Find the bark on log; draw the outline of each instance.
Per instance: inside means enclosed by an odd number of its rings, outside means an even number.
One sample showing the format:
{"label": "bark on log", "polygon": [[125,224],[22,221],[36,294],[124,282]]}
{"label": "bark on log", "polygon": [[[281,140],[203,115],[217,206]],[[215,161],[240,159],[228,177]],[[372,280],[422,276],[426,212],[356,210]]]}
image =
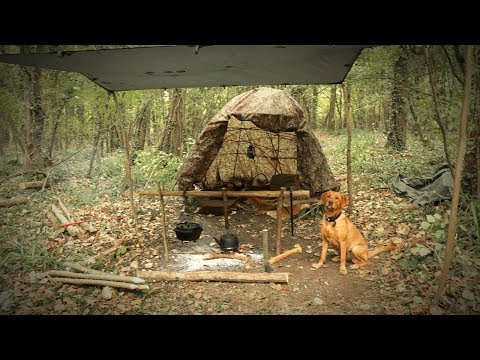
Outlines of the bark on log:
{"label": "bark on log", "polygon": [[[67,208],[60,199],[60,198],[57,197],[57,200],[61,209],[66,216],[70,223],[76,222],[75,221],[75,220],[72,216]],[[81,234],[85,234],[86,232],[83,228],[79,227],[78,226],[78,230]]]}
{"label": "bark on log", "polygon": [[81,284],[96,285],[107,286],[121,288],[129,289],[133,290],[138,289],[150,289],[149,285],[142,284],[138,285],[130,283],[101,280],[89,279],[85,279],[63,278],[50,278],[51,281],[61,282],[65,283],[74,284],[78,284],[83,285]]}
{"label": "bark on log", "polygon": [[76,270],[81,271],[85,273],[94,274],[107,274],[101,271],[100,271],[85,267],[75,263],[69,262],[62,262],[61,265],[66,268],[68,268],[68,267]]}
{"label": "bark on log", "polygon": [[[61,223],[61,224],[66,223],[70,222],[69,221],[61,212],[55,205],[52,205],[52,210],[55,215]],[[69,234],[73,236],[76,235],[78,236],[79,232],[78,228],[74,226],[67,226],[66,228]]]}
{"label": "bark on log", "polygon": [[[44,186],[44,182],[43,180],[41,181],[35,181],[22,183],[17,185],[17,189],[19,190],[32,189],[40,189]],[[48,181],[45,185],[45,187],[50,187],[50,183]]]}
{"label": "bark on log", "polygon": [[[53,213],[52,211],[48,211],[47,213],[47,217],[49,220],[52,226],[52,227],[57,228],[60,224],[60,223],[57,218]],[[63,230],[62,231],[63,233]]]}
{"label": "bark on log", "polygon": [[[226,194],[229,197],[243,197],[241,198],[255,197],[278,198],[280,194],[280,191],[227,191]],[[222,191],[201,191],[193,190],[191,191],[186,191],[185,194],[186,196],[195,197],[217,197],[222,198]],[[307,190],[296,190],[292,192],[294,198],[309,198],[311,193]],[[165,191],[161,193],[164,196],[183,196],[185,192],[181,191]],[[140,191],[137,195],[154,196],[159,196],[159,193],[154,191]]]}
{"label": "bark on log", "polygon": [[300,247],[296,247],[281,254],[276,256],[269,259],[269,264],[271,265],[276,262],[285,258],[293,254],[302,252],[302,248]]}
{"label": "bark on log", "polygon": [[124,282],[132,283],[137,284],[145,283],[145,280],[138,277],[132,277],[115,275],[105,274],[91,274],[78,273],[66,271],[51,270],[47,273],[51,276],[56,276],[73,278],[82,279],[89,279],[106,280]]}
{"label": "bark on log", "polygon": [[28,202],[30,200],[27,198],[22,196],[19,196],[5,200],[0,200],[0,207],[10,207],[19,204],[24,204]]}
{"label": "bark on log", "polygon": [[145,272],[136,273],[143,278],[148,279],[164,281],[209,281],[232,282],[243,282],[264,283],[268,283],[272,282],[277,283],[288,283],[289,273],[254,273],[232,272],[203,271],[193,272],[183,272],[147,271]]}

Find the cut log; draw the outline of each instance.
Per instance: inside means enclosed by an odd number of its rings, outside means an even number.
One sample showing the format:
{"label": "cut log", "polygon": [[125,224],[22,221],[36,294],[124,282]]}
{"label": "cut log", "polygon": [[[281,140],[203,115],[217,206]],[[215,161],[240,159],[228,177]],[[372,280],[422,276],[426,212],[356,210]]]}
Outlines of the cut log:
{"label": "cut log", "polygon": [[[52,205],[52,210],[53,212],[60,222],[62,224],[68,223],[69,221],[61,212],[55,205]],[[78,228],[75,226],[69,225],[71,226],[67,226],[66,228],[69,234],[73,236],[76,235],[78,236],[79,232]]]}
{"label": "cut log", "polygon": [[137,275],[143,277],[141,278],[164,281],[208,281],[231,282],[243,282],[264,283],[268,283],[272,282],[277,283],[288,283],[288,273],[254,273],[232,272],[203,271],[193,272],[177,272],[155,271],[138,272]]}
{"label": "cut log", "polygon": [[300,253],[302,252],[302,248],[300,247],[296,247],[281,254],[276,256],[269,259],[269,263],[270,265],[291,255],[296,253]]}
{"label": "cut log", "polygon": [[[186,191],[184,195],[184,191],[166,191],[162,192],[163,196],[178,196],[201,197],[215,197],[222,198],[222,191],[203,191],[193,190],[191,191]],[[226,194],[229,197],[243,197],[241,198],[255,197],[278,198],[280,194],[280,191],[227,191]],[[293,198],[310,198],[310,192],[307,190],[294,190],[293,193]],[[154,191],[141,191],[137,194],[148,196],[159,196],[159,193]]]}
{"label": "cut log", "polygon": [[[82,223],[75,221],[75,220],[67,208],[60,199],[61,198],[57,198],[59,205],[63,212],[66,216],[69,221],[72,225],[76,225]],[[78,230],[81,234],[85,234],[86,232],[83,228],[79,227],[78,226]]]}
{"label": "cut log", "polygon": [[83,229],[89,232],[90,233],[95,233],[97,230],[90,224],[86,222],[82,222],[79,226]]}
{"label": "cut log", "polygon": [[148,285],[142,284],[139,285],[131,283],[101,280],[91,279],[86,279],[64,278],[50,278],[51,281],[66,283],[73,284],[78,284],[83,285],[81,284],[96,285],[107,286],[121,288],[129,289],[133,290],[138,289],[150,289]]}
{"label": "cut log", "polygon": [[19,196],[5,200],[0,200],[0,207],[10,207],[19,204],[24,204],[28,202],[30,200],[27,198],[22,196]]}
{"label": "cut log", "polygon": [[52,211],[48,211],[47,213],[47,217],[49,220],[52,226],[52,227],[57,228],[60,224],[57,218],[53,213]]}
{"label": "cut log", "polygon": [[145,280],[138,277],[132,277],[115,275],[105,274],[90,274],[78,273],[66,271],[50,270],[47,275],[82,279],[92,279],[105,280],[125,282],[133,283],[138,284],[145,283]]}
{"label": "cut log", "polygon": [[21,183],[16,186],[18,190],[33,189],[41,189],[45,184],[45,187],[50,187],[50,183],[49,182],[45,183],[42,179],[42,181],[36,181]]}

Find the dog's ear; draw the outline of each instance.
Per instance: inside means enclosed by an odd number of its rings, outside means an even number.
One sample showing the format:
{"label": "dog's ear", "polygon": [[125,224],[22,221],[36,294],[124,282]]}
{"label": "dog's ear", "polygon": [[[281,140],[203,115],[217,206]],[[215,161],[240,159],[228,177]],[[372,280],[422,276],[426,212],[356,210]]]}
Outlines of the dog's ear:
{"label": "dog's ear", "polygon": [[348,196],[342,195],[341,203],[342,207],[343,208],[347,206],[348,204],[349,206],[349,200]]}
{"label": "dog's ear", "polygon": [[326,203],[326,198],[327,194],[331,191],[329,190],[330,191],[323,192],[320,197],[320,199],[324,202],[322,203]]}

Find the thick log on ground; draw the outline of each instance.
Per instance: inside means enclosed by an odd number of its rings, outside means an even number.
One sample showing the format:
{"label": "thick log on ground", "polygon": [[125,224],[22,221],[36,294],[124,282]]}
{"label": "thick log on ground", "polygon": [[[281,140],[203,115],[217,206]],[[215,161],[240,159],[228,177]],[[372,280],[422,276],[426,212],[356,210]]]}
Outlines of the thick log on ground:
{"label": "thick log on ground", "polygon": [[[43,179],[42,181],[35,181],[22,183],[17,185],[17,189],[21,190],[30,189],[40,189],[43,187],[44,183]],[[50,183],[48,181],[45,185],[45,187],[50,187]]]}
{"label": "thick log on ground", "polygon": [[243,282],[264,283],[268,283],[272,282],[277,283],[284,283],[288,284],[289,273],[254,273],[232,272],[203,271],[191,272],[183,272],[147,271],[145,272],[137,272],[137,276],[146,279],[165,281],[207,281],[230,282]]}
{"label": "thick log on ground", "polygon": [[19,196],[5,200],[0,200],[0,207],[10,207],[19,204],[24,204],[28,202],[29,201],[28,198],[22,196]]}
{"label": "thick log on ground", "polygon": [[[227,191],[226,193],[227,197],[242,197],[246,198],[251,197],[257,197],[278,198],[280,194],[280,191]],[[217,197],[222,198],[222,191],[200,191],[195,190],[191,191],[186,191],[185,196],[195,197]],[[309,198],[311,193],[307,190],[294,190],[293,193],[293,198]],[[184,196],[184,193],[183,191],[162,191],[162,196]],[[154,191],[141,191],[137,194],[148,196],[159,196],[159,193]]]}

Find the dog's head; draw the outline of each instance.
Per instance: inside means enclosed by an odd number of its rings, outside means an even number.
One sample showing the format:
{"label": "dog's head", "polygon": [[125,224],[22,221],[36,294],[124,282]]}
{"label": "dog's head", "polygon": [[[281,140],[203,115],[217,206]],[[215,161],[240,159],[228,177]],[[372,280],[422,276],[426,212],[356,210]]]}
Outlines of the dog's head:
{"label": "dog's head", "polygon": [[322,192],[321,199],[324,203],[324,206],[325,210],[331,211],[340,210],[342,209],[349,204],[349,198],[341,193],[339,192],[331,191],[327,191],[323,193]]}

